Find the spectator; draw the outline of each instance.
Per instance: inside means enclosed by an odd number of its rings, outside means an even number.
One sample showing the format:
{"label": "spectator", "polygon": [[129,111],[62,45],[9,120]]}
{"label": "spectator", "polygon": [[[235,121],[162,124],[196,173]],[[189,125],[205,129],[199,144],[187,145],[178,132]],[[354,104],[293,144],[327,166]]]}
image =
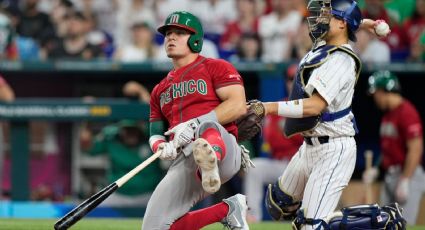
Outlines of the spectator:
{"label": "spectator", "polygon": [[38,42],[40,42],[42,37],[43,37],[44,33],[47,33],[53,29],[52,23],[51,23],[48,15],[38,10],[38,4],[39,0],[25,0],[23,4],[23,8],[19,16],[18,21],[17,28],[17,32],[20,36],[32,38]]}
{"label": "spectator", "polygon": [[302,21],[302,16],[299,11],[294,8],[294,0],[273,0],[273,12],[267,15],[261,16],[259,20],[259,33],[262,40],[263,54],[262,60],[268,62],[281,62],[289,59],[290,55],[291,36],[295,36],[299,28]]}
{"label": "spectator", "polygon": [[[0,76],[0,103],[7,102],[11,102],[15,99],[15,95],[13,90],[1,75]],[[3,173],[3,169],[4,149],[4,144],[3,129],[4,125],[5,124],[0,121],[0,172]],[[3,195],[3,175],[1,175],[0,178],[0,199]]]}
{"label": "spectator", "polygon": [[[381,191],[381,203],[394,202],[399,202],[404,210],[403,214],[409,225],[415,225],[422,194],[425,190],[425,175],[421,165],[423,150],[423,131],[421,119],[414,105],[412,104],[400,94],[401,88],[397,77],[392,73],[388,71],[377,71],[369,79],[369,91],[372,95],[377,107],[383,111],[384,115],[381,120],[380,133],[380,138],[382,163],[381,166],[385,173],[384,185]],[[364,182],[370,182],[376,179],[379,170],[376,167],[364,172],[363,177]]]}
{"label": "spectator", "polygon": [[[264,186],[275,181],[277,177],[279,177],[285,169],[293,155],[295,154],[303,142],[302,136],[298,134],[290,138],[284,137],[283,127],[285,123],[285,118],[277,115],[268,115],[266,117],[263,131],[264,137],[263,149],[270,153],[270,157],[261,157],[253,159],[253,161],[256,167],[249,170],[248,171],[244,179],[244,189],[248,204],[250,208],[248,211],[248,221],[253,222],[261,221],[263,216],[262,212],[262,208],[264,193],[265,191]],[[285,84],[286,89],[290,92],[296,72],[297,65],[295,64],[288,68]]]}
{"label": "spectator", "polygon": [[312,40],[310,37],[309,29],[307,19],[303,20],[298,30],[298,35],[295,37],[290,37],[293,38],[289,41],[293,44],[292,53],[291,57],[294,59],[299,60],[300,60],[311,50],[312,44],[313,46]]}
{"label": "spectator", "polygon": [[[123,120],[118,123],[109,125],[103,128],[99,134],[94,139],[90,130],[85,126],[80,134],[80,141],[82,149],[91,155],[107,154],[110,162],[110,166],[107,173],[108,179],[108,183],[112,183],[124,175],[139,164],[145,160],[152,154],[147,141],[147,135],[143,128],[135,121],[130,120]],[[155,161],[148,166],[142,171],[136,175],[109,197],[105,200],[104,205],[115,206],[126,206],[145,207],[149,199],[152,192],[162,177],[162,172],[159,165],[159,161]]]}
{"label": "spectator", "polygon": [[[154,26],[160,26],[161,23],[166,20],[167,16],[171,13],[175,11],[188,11],[191,5],[193,4],[192,0],[154,0],[153,2],[153,6],[156,18],[156,25]],[[200,0],[203,1],[205,0]],[[208,10],[210,9],[205,9]]]}
{"label": "spectator", "polygon": [[128,29],[138,21],[143,21],[152,27],[156,27],[156,16],[154,12],[153,7],[148,1],[144,0],[117,0],[118,6],[118,11],[116,17],[117,25],[114,29],[115,46],[121,47],[131,42],[131,37],[132,31]]}
{"label": "spectator", "polygon": [[416,8],[412,17],[406,21],[403,25],[403,28],[407,37],[407,42],[409,46],[413,46],[415,42],[417,42],[422,32],[425,31],[425,0],[416,0]]}
{"label": "spectator", "polygon": [[220,35],[224,33],[227,24],[232,21],[236,19],[237,15],[235,12],[237,12],[234,0],[191,0],[190,7],[190,11],[194,13],[194,15],[198,16],[204,26],[204,30],[205,34],[216,35]]}
{"label": "spectator", "polygon": [[220,44],[220,49],[229,50],[235,50],[237,45],[238,44],[242,34],[251,33],[258,33],[258,18],[256,14],[256,0],[236,0],[236,6],[238,17],[235,21],[230,22],[226,27],[225,31],[221,37]]}
{"label": "spectator", "polygon": [[236,54],[229,58],[233,61],[252,62],[259,61],[261,57],[262,53],[261,40],[258,34],[248,33],[242,35],[236,47]]}
{"label": "spectator", "polygon": [[87,24],[88,20],[81,12],[76,12],[66,16],[67,30],[65,37],[58,42],[55,47],[50,50],[49,49],[48,58],[75,59],[82,59],[87,60],[101,57],[103,56],[102,49],[99,45],[93,45],[89,43],[87,36],[88,32],[88,26]]}
{"label": "spectator", "polygon": [[52,52],[52,50],[56,48],[61,41],[66,35],[68,29],[67,16],[71,14],[75,11],[73,3],[69,0],[58,0],[51,3],[50,1],[49,7],[51,7],[49,14],[50,19],[53,25],[53,29],[44,33],[41,39],[40,44],[40,53],[39,55],[41,59],[46,59],[48,54]]}
{"label": "spectator", "polygon": [[123,95],[128,98],[132,100],[136,100],[140,102],[148,103],[149,105],[150,99],[150,94],[148,90],[141,84],[135,81],[128,81],[124,86],[122,90]]}
{"label": "spectator", "polygon": [[0,40],[0,59],[15,60],[18,58],[18,52],[15,40],[15,33],[13,25],[7,13],[0,10],[0,35],[1,33]]}
{"label": "spectator", "polygon": [[389,13],[397,22],[397,24],[401,24],[403,23],[409,18],[413,15],[415,8],[415,4],[416,0],[385,0],[384,3],[385,7]]}
{"label": "spectator", "polygon": [[397,23],[397,20],[389,14],[387,10],[384,6],[384,1],[380,0],[365,0],[365,7],[362,13],[363,18],[368,18],[374,20],[380,19],[384,20],[389,24],[391,29],[391,33],[387,37],[383,39],[389,46],[392,54],[392,59],[398,60],[406,58],[408,49],[406,38],[402,29]]}
{"label": "spectator", "polygon": [[376,37],[365,30],[361,30],[356,33],[357,38],[357,42],[356,42],[354,47],[363,62],[370,63],[389,63],[391,58],[389,46],[384,42],[376,38]]}
{"label": "spectator", "polygon": [[124,2],[124,0],[111,0],[107,1],[103,0],[71,0],[75,5],[76,11],[81,11],[86,17],[91,18],[97,18],[98,25],[97,23],[98,28],[96,29],[103,31],[108,34],[113,34],[116,27],[117,29],[117,13],[120,2]]}
{"label": "spectator", "polygon": [[131,35],[131,41],[127,44],[123,45],[119,47],[114,55],[114,59],[124,62],[141,62],[153,59],[157,56],[157,52],[158,48],[154,42],[154,33],[153,29],[150,24],[146,21],[136,21],[131,27],[132,34]]}
{"label": "spectator", "polygon": [[0,101],[3,102],[10,102],[14,101],[15,97],[14,91],[13,90],[2,76],[0,74]]}

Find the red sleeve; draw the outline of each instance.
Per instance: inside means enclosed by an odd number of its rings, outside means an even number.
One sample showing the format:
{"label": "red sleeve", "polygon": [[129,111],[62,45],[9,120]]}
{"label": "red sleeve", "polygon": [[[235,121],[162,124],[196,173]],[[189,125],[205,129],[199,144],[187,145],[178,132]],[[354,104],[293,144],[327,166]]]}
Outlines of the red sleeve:
{"label": "red sleeve", "polygon": [[165,120],[163,118],[162,112],[161,114],[160,98],[158,94],[158,91],[159,85],[160,84],[156,85],[152,91],[150,101],[150,120],[148,121],[152,122],[161,120]]}
{"label": "red sleeve", "polygon": [[403,136],[408,140],[413,138],[420,137],[423,135],[423,130],[421,120],[419,115],[416,109],[409,103],[405,110],[404,109],[403,115],[404,119],[401,119],[401,129],[403,133]]}
{"label": "red sleeve", "polygon": [[210,59],[211,61],[208,66],[208,71],[211,75],[215,90],[216,89],[230,85],[233,85],[237,84],[239,85],[243,85],[243,81],[242,78],[235,68],[234,68],[232,64],[224,60],[220,59]]}

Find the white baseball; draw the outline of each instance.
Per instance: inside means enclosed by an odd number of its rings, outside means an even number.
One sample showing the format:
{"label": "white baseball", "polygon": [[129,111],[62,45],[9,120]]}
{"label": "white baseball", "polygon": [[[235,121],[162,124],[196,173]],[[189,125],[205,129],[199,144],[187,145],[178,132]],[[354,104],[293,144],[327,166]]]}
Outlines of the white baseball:
{"label": "white baseball", "polygon": [[378,23],[375,27],[375,32],[378,36],[382,37],[386,37],[389,33],[390,31],[389,26],[386,22],[382,21]]}

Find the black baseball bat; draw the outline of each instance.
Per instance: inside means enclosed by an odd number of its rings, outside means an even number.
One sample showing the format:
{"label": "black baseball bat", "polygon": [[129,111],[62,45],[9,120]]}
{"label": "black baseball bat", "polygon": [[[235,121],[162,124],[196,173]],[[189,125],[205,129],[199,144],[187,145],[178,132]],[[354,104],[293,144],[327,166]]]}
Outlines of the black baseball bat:
{"label": "black baseball bat", "polygon": [[86,200],[75,208],[73,209],[55,223],[54,228],[56,230],[66,230],[74,224],[81,219],[89,212],[95,208],[101,203],[115,191],[124,184],[130,179],[153,161],[160,156],[161,151],[157,152],[136,167],[116,181],[112,183],[103,189]]}

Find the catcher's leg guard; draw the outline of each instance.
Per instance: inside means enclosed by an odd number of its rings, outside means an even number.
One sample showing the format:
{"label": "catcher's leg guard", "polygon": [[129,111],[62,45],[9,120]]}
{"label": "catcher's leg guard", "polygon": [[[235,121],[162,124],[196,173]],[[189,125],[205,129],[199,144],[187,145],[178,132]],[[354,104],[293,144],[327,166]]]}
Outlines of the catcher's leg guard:
{"label": "catcher's leg guard", "polygon": [[347,207],[333,213],[325,219],[317,219],[305,218],[303,210],[298,211],[297,216],[293,222],[293,229],[297,230],[301,229],[303,225],[313,225],[316,229],[335,230],[341,229],[348,230],[369,230],[373,229],[390,230],[406,230],[406,223],[397,204],[392,204],[381,208],[376,204],[372,205],[360,205]]}
{"label": "catcher's leg guard", "polygon": [[292,220],[296,215],[297,211],[301,206],[301,201],[294,201],[294,198],[286,193],[280,189],[279,184],[279,180],[273,184],[269,184],[267,190],[265,199],[265,203],[268,211],[271,216],[274,220]]}

